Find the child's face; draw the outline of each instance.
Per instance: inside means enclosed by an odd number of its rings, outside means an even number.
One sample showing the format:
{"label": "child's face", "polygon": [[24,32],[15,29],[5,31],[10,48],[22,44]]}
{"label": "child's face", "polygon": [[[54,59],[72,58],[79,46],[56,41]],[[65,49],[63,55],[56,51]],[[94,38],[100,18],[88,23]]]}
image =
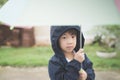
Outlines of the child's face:
{"label": "child's face", "polygon": [[74,49],[76,45],[76,35],[68,32],[66,32],[62,35],[61,36],[59,39],[59,43],[60,47],[64,53],[71,53]]}

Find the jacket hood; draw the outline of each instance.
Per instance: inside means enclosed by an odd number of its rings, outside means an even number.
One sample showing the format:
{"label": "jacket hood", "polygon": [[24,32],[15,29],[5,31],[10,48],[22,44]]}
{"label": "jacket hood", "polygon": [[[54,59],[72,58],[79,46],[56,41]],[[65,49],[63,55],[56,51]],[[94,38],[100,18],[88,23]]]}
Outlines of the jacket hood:
{"label": "jacket hood", "polygon": [[75,25],[71,26],[51,26],[50,36],[51,38],[51,43],[53,50],[55,54],[56,55],[63,56],[63,53],[59,47],[58,40],[63,33],[70,29],[75,29],[77,32],[77,42],[76,46],[74,50],[77,52],[80,48],[80,34],[81,32],[82,38],[81,36],[82,40],[81,38],[82,42],[82,49],[84,45],[84,37],[81,31],[80,33],[81,30],[79,29],[81,29],[80,26],[75,26],[77,25],[73,26]]}

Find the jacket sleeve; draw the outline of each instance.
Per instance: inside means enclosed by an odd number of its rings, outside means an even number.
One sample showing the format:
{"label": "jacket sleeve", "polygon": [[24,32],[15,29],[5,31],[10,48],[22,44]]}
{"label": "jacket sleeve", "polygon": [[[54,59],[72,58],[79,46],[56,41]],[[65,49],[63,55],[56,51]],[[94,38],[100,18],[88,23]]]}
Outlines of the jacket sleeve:
{"label": "jacket sleeve", "polygon": [[48,68],[50,80],[78,80],[79,76],[79,71],[81,67],[81,65],[78,61],[74,60],[73,60],[65,65],[62,64],[58,61],[51,60],[50,59]]}
{"label": "jacket sleeve", "polygon": [[85,64],[86,69],[85,70],[87,73],[87,80],[95,80],[95,75],[93,67],[93,64],[85,54],[86,59],[84,64]]}

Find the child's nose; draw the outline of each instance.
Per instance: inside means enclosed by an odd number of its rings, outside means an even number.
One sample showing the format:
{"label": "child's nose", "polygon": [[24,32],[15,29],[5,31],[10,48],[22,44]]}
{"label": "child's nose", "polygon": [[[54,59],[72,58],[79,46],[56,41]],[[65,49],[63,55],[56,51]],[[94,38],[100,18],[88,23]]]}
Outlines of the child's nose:
{"label": "child's nose", "polygon": [[71,39],[70,37],[67,42],[70,43],[74,42],[73,41],[72,37]]}

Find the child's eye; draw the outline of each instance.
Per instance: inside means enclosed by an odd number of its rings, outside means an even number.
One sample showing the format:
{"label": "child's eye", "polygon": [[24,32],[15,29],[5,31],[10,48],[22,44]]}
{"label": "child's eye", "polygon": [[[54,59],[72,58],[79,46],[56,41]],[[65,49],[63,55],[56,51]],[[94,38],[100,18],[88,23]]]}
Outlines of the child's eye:
{"label": "child's eye", "polygon": [[75,38],[74,34],[73,36],[72,34],[72,38]]}
{"label": "child's eye", "polygon": [[63,39],[66,39],[66,37],[63,37]]}
{"label": "child's eye", "polygon": [[66,37],[61,37],[64,39],[66,39]]}
{"label": "child's eye", "polygon": [[74,36],[71,37],[74,38]]}

